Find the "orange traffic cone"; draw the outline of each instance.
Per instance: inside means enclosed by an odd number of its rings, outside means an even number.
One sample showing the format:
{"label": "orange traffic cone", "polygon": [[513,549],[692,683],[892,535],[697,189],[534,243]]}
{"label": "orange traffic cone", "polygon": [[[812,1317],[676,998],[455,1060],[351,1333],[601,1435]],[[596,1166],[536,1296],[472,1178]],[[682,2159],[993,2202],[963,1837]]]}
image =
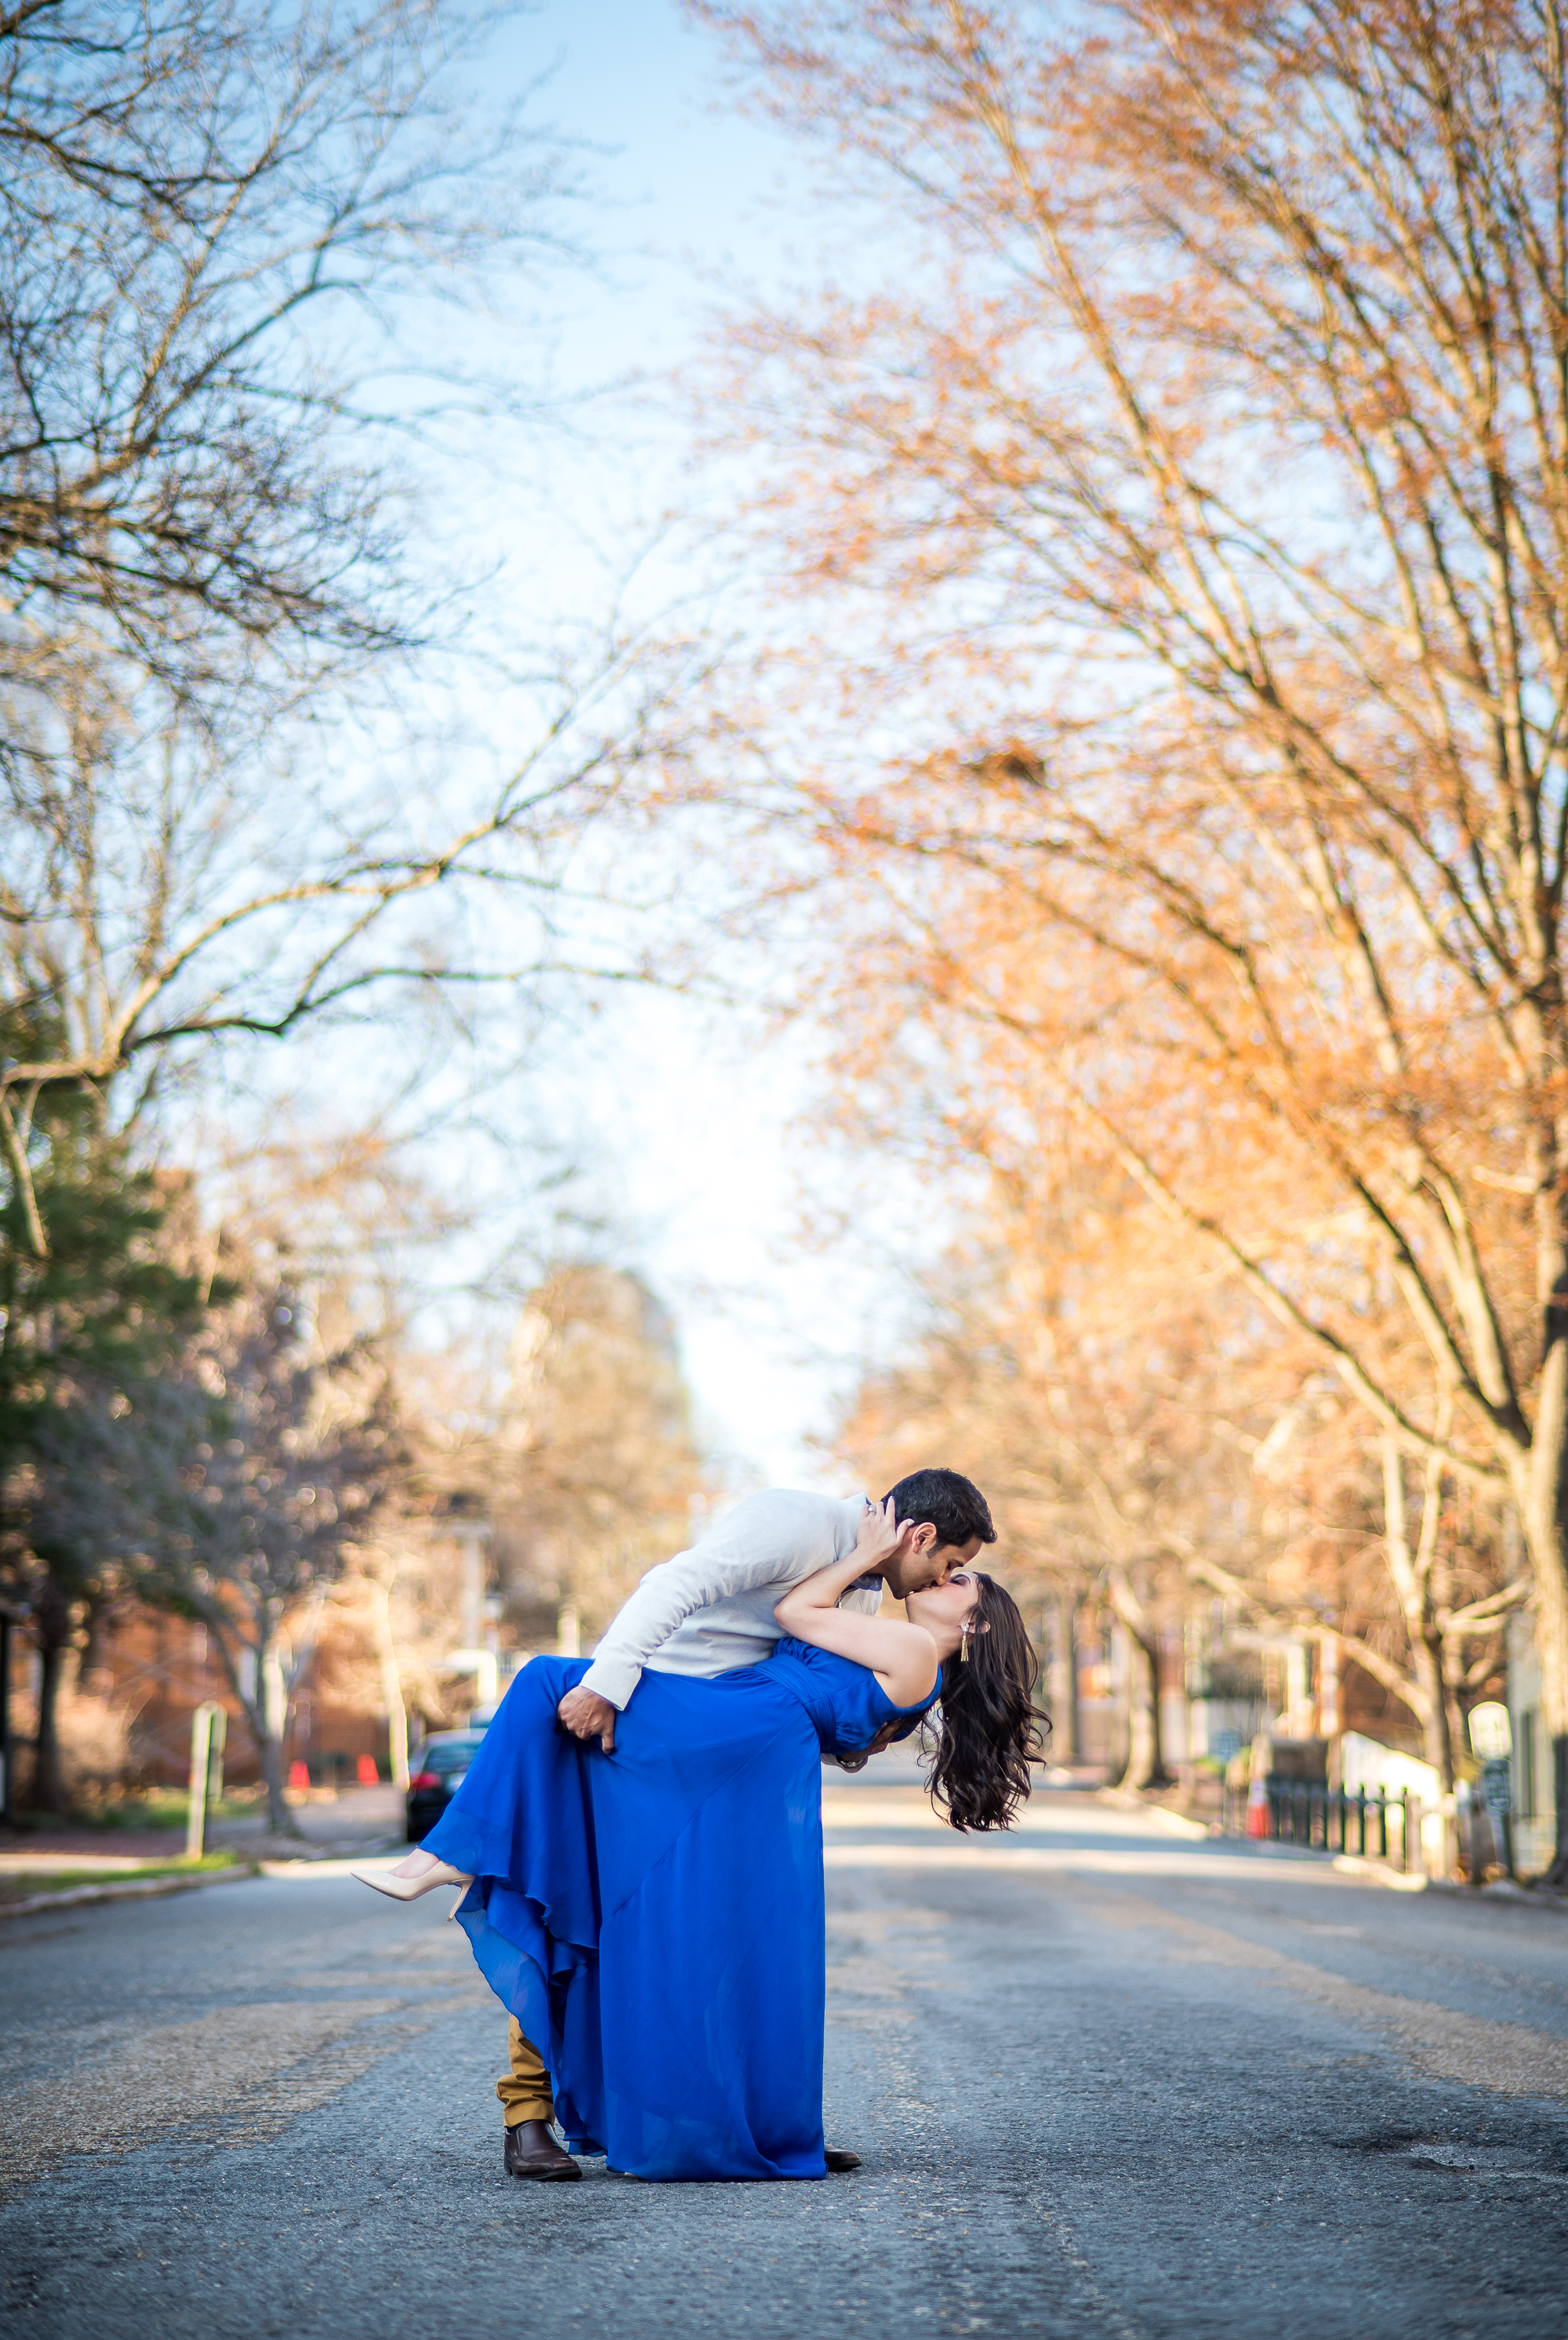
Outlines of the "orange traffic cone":
{"label": "orange traffic cone", "polygon": [[296,1790],[308,1790],[310,1784],[308,1767],[303,1760],[296,1759],[291,1763],[288,1783],[290,1789]]}
{"label": "orange traffic cone", "polygon": [[358,1759],[357,1769],[358,1783],[363,1786],[373,1786],[379,1784],[379,1774],[375,1758],[362,1752]]}
{"label": "orange traffic cone", "polygon": [[1267,1839],[1269,1832],[1269,1810],[1266,1779],[1254,1779],[1251,1784],[1246,1812],[1245,1834],[1250,1839]]}

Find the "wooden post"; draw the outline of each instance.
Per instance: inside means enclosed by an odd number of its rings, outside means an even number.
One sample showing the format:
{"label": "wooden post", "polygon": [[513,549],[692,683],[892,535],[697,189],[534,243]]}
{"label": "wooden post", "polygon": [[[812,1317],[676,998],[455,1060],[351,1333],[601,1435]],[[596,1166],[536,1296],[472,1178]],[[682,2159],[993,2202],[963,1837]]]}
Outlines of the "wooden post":
{"label": "wooden post", "polygon": [[221,1704],[213,1702],[212,1706],[212,1721],[207,1773],[207,1790],[206,1809],[209,1813],[222,1802],[224,1790],[227,1713]]}
{"label": "wooden post", "polygon": [[186,1851],[186,1859],[197,1861],[203,1857],[204,1834],[214,1742],[214,1717],[217,1722],[217,1751],[220,1762],[226,1735],[226,1714],[221,1706],[208,1701],[197,1707],[193,1713]]}

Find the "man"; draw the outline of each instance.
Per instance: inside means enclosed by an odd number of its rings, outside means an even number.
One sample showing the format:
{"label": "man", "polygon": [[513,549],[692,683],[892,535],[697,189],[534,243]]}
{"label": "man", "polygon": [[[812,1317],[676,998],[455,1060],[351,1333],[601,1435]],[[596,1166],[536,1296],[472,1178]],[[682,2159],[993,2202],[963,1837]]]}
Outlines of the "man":
{"label": "man", "polygon": [[[786,1591],[853,1550],[868,1522],[868,1567],[840,1603],[874,1614],[886,1586],[895,1598],[942,1582],[997,1536],[985,1499],[972,1482],[953,1471],[929,1468],[901,1480],[884,1501],[885,1520],[871,1525],[864,1496],[845,1501],[776,1489],[746,1499],[689,1550],[650,1570],[612,1621],[583,1680],[562,1698],[557,1710],[561,1727],[613,1752],[616,1719],[633,1697],[643,1669],[709,1677],[764,1660],[782,1635],[772,1611]],[[511,2027],[511,2073],[496,2086],[506,2122],[505,2166],[512,2176],[550,2180],[575,2179],[581,2169],[551,2133],[555,2109],[543,2061],[513,2018]],[[856,2155],[832,2150],[828,2157],[830,2169],[858,2166]],[[888,1742],[891,1726],[871,1750]]]}

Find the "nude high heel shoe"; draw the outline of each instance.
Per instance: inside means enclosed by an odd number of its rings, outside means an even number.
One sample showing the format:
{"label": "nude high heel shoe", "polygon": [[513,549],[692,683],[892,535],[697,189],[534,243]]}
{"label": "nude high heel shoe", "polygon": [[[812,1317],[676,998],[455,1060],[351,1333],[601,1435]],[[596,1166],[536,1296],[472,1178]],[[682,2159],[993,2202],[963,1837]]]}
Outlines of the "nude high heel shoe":
{"label": "nude high heel shoe", "polygon": [[438,1861],[435,1866],[415,1877],[399,1877],[390,1871],[372,1869],[356,1866],[349,1871],[352,1879],[401,1901],[411,1901],[439,1887],[460,1887],[465,1889],[473,1882],[471,1877],[443,1862]]}

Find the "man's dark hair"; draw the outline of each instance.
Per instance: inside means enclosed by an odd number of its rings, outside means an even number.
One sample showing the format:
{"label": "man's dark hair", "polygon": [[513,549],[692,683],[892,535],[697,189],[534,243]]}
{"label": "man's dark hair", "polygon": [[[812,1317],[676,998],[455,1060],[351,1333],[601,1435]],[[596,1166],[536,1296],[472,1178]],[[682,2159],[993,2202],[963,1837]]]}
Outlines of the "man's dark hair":
{"label": "man's dark hair", "polygon": [[938,1544],[961,1546],[977,1537],[983,1545],[997,1542],[997,1534],[986,1500],[973,1482],[957,1472],[940,1467],[918,1471],[899,1481],[890,1491],[896,1522],[929,1522],[937,1528]]}

